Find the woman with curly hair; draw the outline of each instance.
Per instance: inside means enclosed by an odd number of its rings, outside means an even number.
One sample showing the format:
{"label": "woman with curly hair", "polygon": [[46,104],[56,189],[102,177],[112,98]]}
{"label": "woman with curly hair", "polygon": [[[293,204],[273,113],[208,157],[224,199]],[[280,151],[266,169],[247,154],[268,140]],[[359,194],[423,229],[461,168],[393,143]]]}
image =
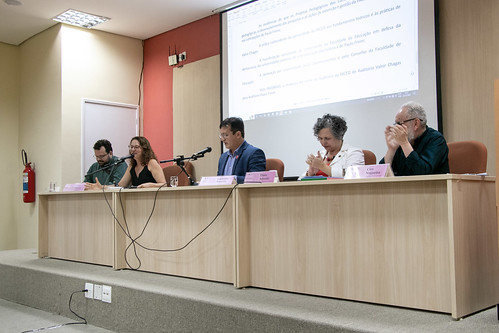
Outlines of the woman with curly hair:
{"label": "woman with curly hair", "polygon": [[309,166],[306,176],[322,176],[340,178],[344,177],[343,170],[352,165],[364,165],[364,155],[361,149],[350,146],[343,141],[343,137],[348,128],[345,120],[342,117],[326,114],[323,117],[319,118],[313,128],[315,135],[325,151],[318,151],[317,155],[309,154],[306,161]]}

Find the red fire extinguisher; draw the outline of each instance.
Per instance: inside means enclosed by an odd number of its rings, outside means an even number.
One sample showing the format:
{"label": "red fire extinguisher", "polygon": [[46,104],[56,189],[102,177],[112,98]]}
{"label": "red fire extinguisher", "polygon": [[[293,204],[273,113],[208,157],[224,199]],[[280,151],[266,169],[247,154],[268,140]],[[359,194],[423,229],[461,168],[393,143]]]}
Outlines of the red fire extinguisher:
{"label": "red fire extinguisher", "polygon": [[31,164],[28,160],[26,151],[23,148],[21,152],[22,154],[22,158],[25,168],[23,172],[23,200],[25,203],[34,202],[35,200],[35,171],[31,168]]}

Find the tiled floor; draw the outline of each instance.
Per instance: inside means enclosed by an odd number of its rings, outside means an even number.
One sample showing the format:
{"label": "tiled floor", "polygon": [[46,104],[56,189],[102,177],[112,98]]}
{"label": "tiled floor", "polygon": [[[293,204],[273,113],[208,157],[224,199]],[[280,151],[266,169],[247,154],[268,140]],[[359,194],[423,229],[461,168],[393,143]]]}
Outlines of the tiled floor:
{"label": "tiled floor", "polygon": [[63,333],[82,332],[103,333],[112,331],[107,330],[86,324],[69,325],[59,326],[66,323],[82,321],[77,318],[68,318],[61,316],[52,314],[39,310],[0,299],[0,332],[5,333],[38,332]]}

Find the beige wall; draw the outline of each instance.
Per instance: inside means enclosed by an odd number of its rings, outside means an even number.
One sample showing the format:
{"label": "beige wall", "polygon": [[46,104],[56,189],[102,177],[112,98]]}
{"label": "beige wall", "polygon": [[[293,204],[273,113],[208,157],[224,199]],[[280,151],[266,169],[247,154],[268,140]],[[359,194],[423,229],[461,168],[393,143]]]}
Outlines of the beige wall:
{"label": "beige wall", "polygon": [[[4,76],[4,68],[1,66],[0,87],[19,84],[8,92],[8,99],[1,98],[0,105],[2,112],[1,133],[2,143],[12,142],[11,135],[15,140],[11,148],[7,146],[6,155],[11,157],[13,166],[3,165],[1,170],[12,190],[6,192],[4,200],[0,200],[2,215],[0,222],[0,250],[15,248],[36,248],[38,240],[38,202],[27,204],[22,202],[21,189],[22,162],[19,151],[22,147],[27,151],[29,158],[35,164],[37,192],[46,191],[51,180],[61,184],[80,182],[81,155],[80,148],[81,124],[81,106],[82,98],[86,98],[133,104],[138,102],[138,84],[142,61],[142,41],[135,39],[91,30],[87,30],[61,25],[57,25],[26,41],[18,47],[0,46],[0,56],[1,64],[9,62],[5,68],[8,75]],[[8,241],[3,242],[3,234]]]}
{"label": "beige wall", "polygon": [[[91,30],[63,26],[62,35],[62,110],[61,123],[62,127],[61,148],[64,163],[71,161],[71,167],[62,167],[59,182],[63,184],[81,182],[81,108],[82,98],[86,98],[138,105],[140,76],[142,64],[142,42],[139,40]],[[105,133],[101,136],[105,138]]]}
{"label": "beige wall", "polygon": [[[200,181],[203,176],[216,176],[219,157],[221,153],[219,136],[220,110],[220,56],[217,55],[185,65],[181,68],[174,68],[173,74],[173,155],[177,156],[185,152],[195,152],[205,148],[198,146],[200,142],[214,148],[211,153],[193,163],[195,180]],[[192,119],[199,120],[194,123]],[[201,76],[204,80],[198,80]],[[190,133],[186,137],[185,133]]]}
{"label": "beige wall", "polygon": [[2,146],[2,163],[0,163],[0,175],[2,175],[2,191],[0,191],[0,249],[15,249],[17,245],[16,240],[17,236],[15,212],[15,202],[22,201],[22,194],[21,190],[22,182],[22,170],[21,155],[18,149],[18,134],[19,84],[19,68],[20,64],[19,57],[19,50],[17,47],[0,43],[0,142]]}
{"label": "beige wall", "polygon": [[[36,174],[36,192],[45,191],[48,186],[49,180],[61,173],[60,138],[60,117],[61,109],[60,100],[61,80],[60,65],[61,61],[60,54],[60,25],[57,25],[26,41],[20,47],[20,84],[19,123],[18,131],[19,135],[19,149],[25,149],[31,162],[33,162]],[[17,240],[17,248],[31,248],[37,246],[38,232],[37,224],[38,208],[37,200],[33,203],[24,203],[20,200],[16,200]]]}
{"label": "beige wall", "polygon": [[444,134],[448,142],[466,140],[476,140],[484,142],[488,150],[488,161],[487,170],[489,174],[496,175],[496,168],[495,163],[496,155],[494,125],[494,80],[499,78],[499,12],[499,0],[440,0],[440,32],[442,100]]}

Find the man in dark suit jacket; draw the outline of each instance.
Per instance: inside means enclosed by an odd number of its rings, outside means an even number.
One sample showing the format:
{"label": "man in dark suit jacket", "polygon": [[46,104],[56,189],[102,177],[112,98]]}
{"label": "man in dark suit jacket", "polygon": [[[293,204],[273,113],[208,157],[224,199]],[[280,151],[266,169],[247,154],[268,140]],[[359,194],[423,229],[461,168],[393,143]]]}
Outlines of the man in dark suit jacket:
{"label": "man in dark suit jacket", "polygon": [[266,157],[262,150],[247,143],[244,138],[244,124],[242,119],[237,117],[231,117],[224,119],[220,125],[220,139],[228,150],[221,155],[219,159],[217,175],[237,175],[237,183],[243,183],[246,172],[266,171]]}

